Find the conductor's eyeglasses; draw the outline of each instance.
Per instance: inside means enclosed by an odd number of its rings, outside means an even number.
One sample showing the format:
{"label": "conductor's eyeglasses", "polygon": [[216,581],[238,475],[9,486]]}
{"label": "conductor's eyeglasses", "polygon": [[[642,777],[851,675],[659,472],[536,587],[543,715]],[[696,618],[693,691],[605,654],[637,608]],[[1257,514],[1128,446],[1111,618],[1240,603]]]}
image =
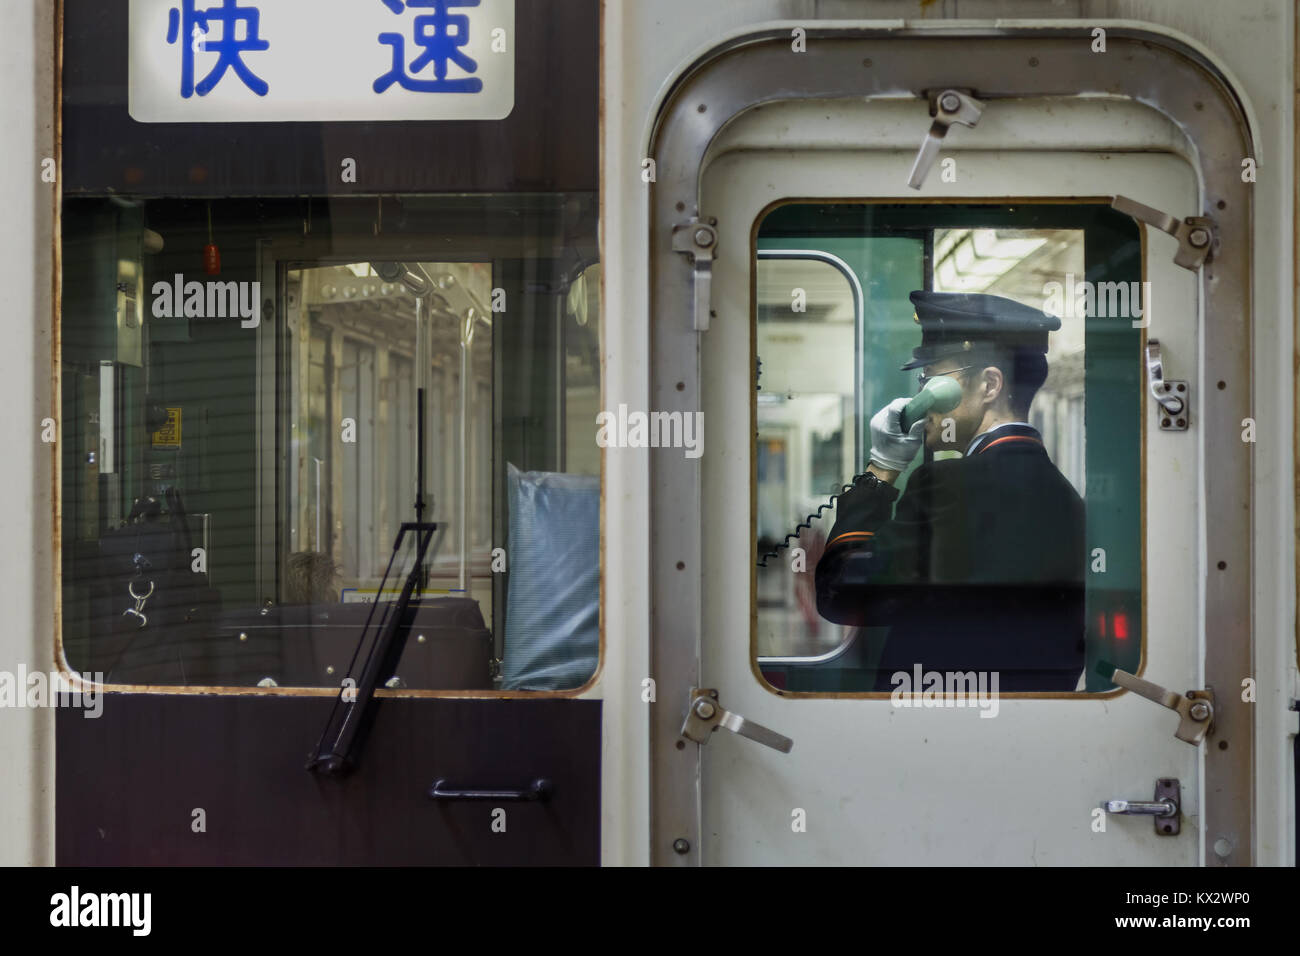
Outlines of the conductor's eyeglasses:
{"label": "conductor's eyeglasses", "polygon": [[920,389],[924,389],[928,382],[934,378],[951,375],[968,370],[975,367],[974,364],[959,368],[948,370],[944,372],[931,375],[927,375],[923,373],[918,374],[917,380]]}

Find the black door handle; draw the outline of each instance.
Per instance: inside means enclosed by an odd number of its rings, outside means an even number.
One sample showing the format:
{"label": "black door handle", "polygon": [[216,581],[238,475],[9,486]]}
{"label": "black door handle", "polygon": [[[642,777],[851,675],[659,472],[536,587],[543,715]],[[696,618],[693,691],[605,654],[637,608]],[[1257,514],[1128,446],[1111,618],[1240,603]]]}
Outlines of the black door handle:
{"label": "black door handle", "polygon": [[527,788],[494,790],[480,789],[452,789],[445,778],[438,778],[427,794],[431,799],[448,801],[455,800],[479,800],[547,802],[553,791],[551,780],[544,778],[536,778]]}

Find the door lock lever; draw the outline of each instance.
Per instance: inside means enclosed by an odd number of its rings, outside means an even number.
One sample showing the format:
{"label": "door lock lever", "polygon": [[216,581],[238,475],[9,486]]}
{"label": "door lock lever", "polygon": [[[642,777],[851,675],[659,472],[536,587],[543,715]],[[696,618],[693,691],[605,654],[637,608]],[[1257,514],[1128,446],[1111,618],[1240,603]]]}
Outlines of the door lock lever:
{"label": "door lock lever", "polygon": [[1109,800],[1100,805],[1107,814],[1126,815],[1152,816],[1156,834],[1162,836],[1174,836],[1180,832],[1181,789],[1179,781],[1173,778],[1157,779],[1153,800],[1147,801]]}
{"label": "door lock lever", "polygon": [[1193,745],[1201,744],[1212,724],[1214,713],[1214,696],[1211,690],[1189,690],[1186,695],[1179,694],[1117,668],[1110,675],[1105,672],[1111,666],[1104,663],[1098,664],[1098,671],[1116,684],[1154,702],[1177,712],[1180,718],[1175,734],[1176,738]]}
{"label": "door lock lever", "polygon": [[931,97],[931,114],[934,119],[918,152],[908,180],[909,188],[920,189],[939,153],[942,142],[951,126],[955,124],[974,127],[982,114],[985,105],[967,92],[954,89],[946,89]]}
{"label": "door lock lever", "polygon": [[1199,269],[1208,258],[1215,238],[1215,224],[1209,217],[1194,216],[1179,220],[1168,214],[1122,195],[1115,195],[1112,201],[1112,207],[1122,213],[1167,233],[1178,241],[1178,249],[1174,257],[1175,264],[1192,271]]}
{"label": "door lock lever", "polygon": [[704,219],[694,217],[688,221],[674,225],[671,236],[672,250],[685,255],[693,264],[693,330],[706,332],[710,326],[712,270],[718,241],[717,222],[715,218]]}
{"label": "door lock lever", "polygon": [[793,745],[793,740],[723,708],[718,701],[718,692],[712,689],[692,688],[688,710],[681,732],[682,736],[699,744],[706,744],[714,730],[721,727],[784,753],[789,753]]}

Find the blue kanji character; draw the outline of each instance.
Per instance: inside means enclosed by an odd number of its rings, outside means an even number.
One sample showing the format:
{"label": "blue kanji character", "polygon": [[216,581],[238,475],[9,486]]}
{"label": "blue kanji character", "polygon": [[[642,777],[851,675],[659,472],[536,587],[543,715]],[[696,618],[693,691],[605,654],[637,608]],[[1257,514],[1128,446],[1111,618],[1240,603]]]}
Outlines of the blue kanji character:
{"label": "blue kanji character", "polygon": [[[448,63],[453,62],[466,73],[476,72],[478,63],[459,50],[469,42],[469,19],[467,15],[449,13],[449,7],[478,7],[480,0],[406,0],[406,7],[432,9],[432,13],[417,16],[414,21],[415,42],[425,50],[411,62],[408,71],[404,65],[405,37],[397,33],[380,33],[378,41],[393,47],[393,66],[389,72],[375,81],[373,87],[376,93],[382,93],[395,83],[408,90],[420,92],[478,93],[482,88],[482,80],[477,77],[447,79]],[[398,14],[404,12],[403,0],[381,0],[389,9]],[[432,62],[435,79],[418,79],[413,76]]]}
{"label": "blue kanji character", "polygon": [[[238,0],[222,0],[222,7],[210,7],[203,11],[195,9],[196,0],[182,0],[183,12],[173,8],[169,10],[167,43],[171,44],[180,39],[183,49],[181,95],[188,99],[195,93],[203,97],[216,86],[228,69],[233,68],[249,89],[260,96],[266,96],[269,85],[251,72],[240,56],[243,52],[269,50],[269,42],[258,38],[260,11],[255,8],[238,8]],[[208,75],[196,85],[194,81],[194,53],[198,50],[218,53],[218,61]],[[220,21],[221,37],[210,40],[210,24],[214,20]],[[244,39],[238,38],[238,25],[241,21],[246,26]]]}

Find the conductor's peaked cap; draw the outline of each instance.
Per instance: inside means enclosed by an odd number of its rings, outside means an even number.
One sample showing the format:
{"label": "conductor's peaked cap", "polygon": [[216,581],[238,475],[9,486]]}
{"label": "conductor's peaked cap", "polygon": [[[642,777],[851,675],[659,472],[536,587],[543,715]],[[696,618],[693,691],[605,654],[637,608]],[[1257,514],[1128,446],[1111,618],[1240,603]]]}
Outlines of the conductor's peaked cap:
{"label": "conductor's peaked cap", "polygon": [[1049,333],[1060,328],[1060,319],[1010,299],[988,294],[953,293],[913,291],[909,297],[915,308],[915,317],[922,330],[922,344],[913,350],[913,359],[900,368],[904,370],[925,366],[945,358],[958,358],[982,345],[999,347],[1018,352],[1047,353]]}

